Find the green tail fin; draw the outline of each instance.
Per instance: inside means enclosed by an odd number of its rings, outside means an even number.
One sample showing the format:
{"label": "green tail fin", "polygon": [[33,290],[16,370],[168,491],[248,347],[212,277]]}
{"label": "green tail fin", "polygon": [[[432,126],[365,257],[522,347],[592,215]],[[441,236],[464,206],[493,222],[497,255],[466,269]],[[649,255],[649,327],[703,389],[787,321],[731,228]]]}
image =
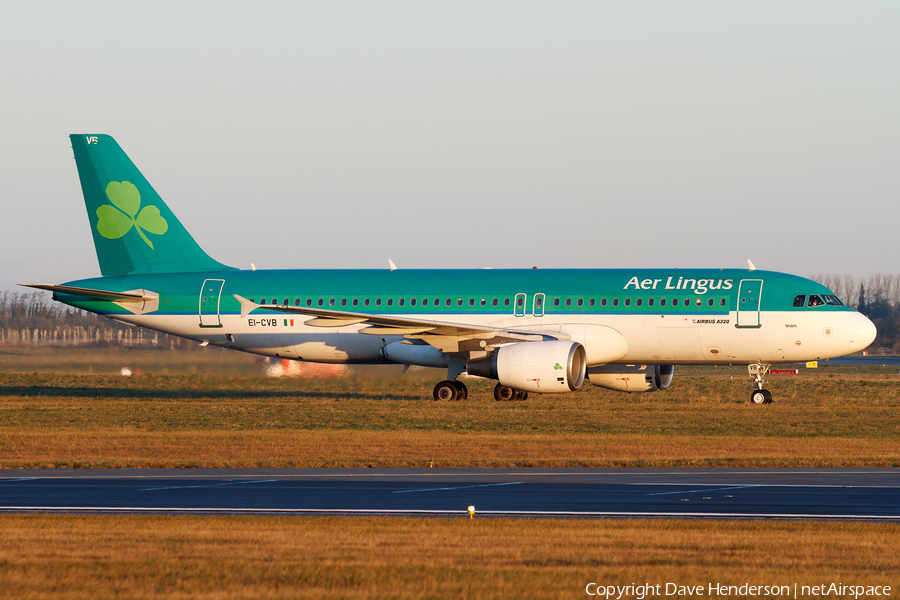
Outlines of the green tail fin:
{"label": "green tail fin", "polygon": [[128,274],[166,273],[227,270],[232,269],[216,261],[203,251],[112,137],[100,134],[74,134],[70,135],[102,276],[116,276]]}

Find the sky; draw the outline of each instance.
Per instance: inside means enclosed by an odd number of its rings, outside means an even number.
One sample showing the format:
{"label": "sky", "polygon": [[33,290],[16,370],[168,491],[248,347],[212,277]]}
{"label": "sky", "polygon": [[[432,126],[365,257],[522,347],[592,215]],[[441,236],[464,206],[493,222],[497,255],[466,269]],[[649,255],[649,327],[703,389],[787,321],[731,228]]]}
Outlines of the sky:
{"label": "sky", "polygon": [[799,274],[848,273],[859,277],[900,272],[900,244],[897,233],[900,168],[900,2],[528,2],[0,2],[0,223],[0,291],[24,282],[57,283],[100,275],[68,133],[112,134],[206,252],[226,265],[249,268],[387,268],[389,257],[401,268],[556,268],[745,267],[749,257],[758,268]]}

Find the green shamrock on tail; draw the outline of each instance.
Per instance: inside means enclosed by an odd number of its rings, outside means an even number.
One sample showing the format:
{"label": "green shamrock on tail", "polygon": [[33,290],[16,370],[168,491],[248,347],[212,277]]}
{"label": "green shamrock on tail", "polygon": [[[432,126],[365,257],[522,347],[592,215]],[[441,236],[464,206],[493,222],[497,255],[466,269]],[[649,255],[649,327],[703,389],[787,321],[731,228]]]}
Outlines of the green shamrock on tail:
{"label": "green shamrock on tail", "polygon": [[158,208],[154,206],[146,206],[138,213],[141,202],[140,191],[131,183],[126,181],[120,182],[111,181],[106,188],[106,194],[113,205],[104,204],[95,211],[98,217],[97,230],[104,237],[108,239],[118,239],[124,236],[133,226],[142,239],[153,249],[153,245],[143,231],[162,236],[168,229],[167,221],[162,217]]}

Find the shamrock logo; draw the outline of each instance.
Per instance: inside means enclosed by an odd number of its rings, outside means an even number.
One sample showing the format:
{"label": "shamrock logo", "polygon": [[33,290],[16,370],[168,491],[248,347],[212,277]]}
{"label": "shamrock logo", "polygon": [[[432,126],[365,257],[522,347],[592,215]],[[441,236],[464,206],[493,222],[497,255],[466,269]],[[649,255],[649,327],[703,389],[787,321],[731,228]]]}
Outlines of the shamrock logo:
{"label": "shamrock logo", "polygon": [[139,190],[131,183],[126,181],[120,182],[110,181],[106,189],[106,194],[112,204],[105,204],[99,207],[96,212],[98,217],[97,230],[104,237],[108,239],[118,239],[124,236],[133,226],[142,239],[153,249],[153,244],[143,231],[162,236],[168,228],[167,221],[162,217],[158,208],[154,206],[147,206],[140,210],[141,199]]}
{"label": "shamrock logo", "polygon": [[563,367],[557,362],[554,367],[554,370],[563,370]]}

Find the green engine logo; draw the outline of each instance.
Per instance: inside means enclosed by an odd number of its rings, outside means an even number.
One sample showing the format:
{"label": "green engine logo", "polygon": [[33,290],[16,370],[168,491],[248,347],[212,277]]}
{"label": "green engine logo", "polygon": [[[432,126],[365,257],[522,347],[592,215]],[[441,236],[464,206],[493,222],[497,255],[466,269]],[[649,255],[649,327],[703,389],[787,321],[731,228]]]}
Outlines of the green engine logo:
{"label": "green engine logo", "polygon": [[106,190],[106,194],[112,204],[105,204],[99,207],[96,212],[98,217],[97,230],[105,239],[119,239],[129,232],[132,226],[152,250],[153,244],[144,232],[162,236],[168,229],[167,221],[162,217],[158,208],[154,206],[147,206],[140,210],[141,199],[139,190],[131,183],[126,181],[118,182],[109,182]]}
{"label": "green engine logo", "polygon": [[554,367],[554,370],[563,370],[563,367],[557,362]]}

